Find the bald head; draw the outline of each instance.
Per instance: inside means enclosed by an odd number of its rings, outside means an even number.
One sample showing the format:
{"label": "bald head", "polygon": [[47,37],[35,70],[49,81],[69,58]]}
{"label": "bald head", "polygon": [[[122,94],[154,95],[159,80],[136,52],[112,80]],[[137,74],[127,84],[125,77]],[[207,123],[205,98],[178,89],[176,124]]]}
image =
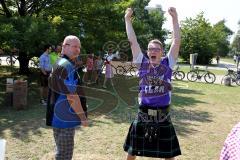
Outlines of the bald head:
{"label": "bald head", "polygon": [[78,57],[80,53],[81,44],[79,38],[75,36],[72,35],[68,35],[70,36],[65,37],[63,44],[62,50],[62,54],[67,55],[68,57],[72,59]]}
{"label": "bald head", "polygon": [[79,38],[73,35],[68,35],[70,36],[66,36],[63,42],[63,45],[68,44],[70,44],[74,41],[76,41],[80,43],[81,46],[81,44]]}

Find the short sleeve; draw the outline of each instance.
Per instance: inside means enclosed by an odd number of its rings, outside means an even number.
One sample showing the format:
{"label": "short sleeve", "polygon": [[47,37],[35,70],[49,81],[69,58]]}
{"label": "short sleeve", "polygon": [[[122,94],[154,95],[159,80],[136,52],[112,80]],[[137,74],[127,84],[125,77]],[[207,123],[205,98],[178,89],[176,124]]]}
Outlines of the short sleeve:
{"label": "short sleeve", "polygon": [[75,70],[68,72],[66,79],[64,79],[64,84],[66,87],[68,91],[68,93],[72,94],[76,93],[77,85],[77,81],[79,80],[75,79],[75,75],[74,77]]}
{"label": "short sleeve", "polygon": [[133,62],[137,67],[139,69],[140,69],[143,58],[143,53],[139,53],[137,57],[134,59],[133,58]]}
{"label": "short sleeve", "polygon": [[49,78],[49,88],[53,91],[59,94],[65,95],[68,94],[74,94],[76,93],[78,80],[74,78],[76,77],[74,75],[75,69],[74,71],[73,67],[69,66],[56,65],[56,66],[51,74]]}
{"label": "short sleeve", "polygon": [[106,61],[112,61],[112,56],[108,56],[106,59],[108,60]]}
{"label": "short sleeve", "polygon": [[169,67],[172,69],[174,69],[174,67],[176,64],[176,60],[170,52],[167,54],[167,55],[169,62]]}

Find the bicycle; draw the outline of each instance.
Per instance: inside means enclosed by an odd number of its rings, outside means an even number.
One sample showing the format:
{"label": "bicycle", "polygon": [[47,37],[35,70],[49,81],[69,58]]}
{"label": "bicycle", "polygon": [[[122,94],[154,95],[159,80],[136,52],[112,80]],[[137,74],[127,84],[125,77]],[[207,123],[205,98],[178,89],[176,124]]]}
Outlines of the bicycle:
{"label": "bicycle", "polygon": [[179,70],[179,64],[174,71],[173,69],[173,71],[172,76],[177,80],[183,80],[185,77],[185,73],[184,72]]}
{"label": "bicycle", "polygon": [[138,74],[138,68],[131,63],[129,67],[127,69],[126,67],[128,66],[124,66],[120,65],[116,67],[116,71],[118,75],[128,75],[129,72],[130,76],[137,76]]}
{"label": "bicycle", "polygon": [[[13,55],[12,56],[12,63],[13,65],[17,62],[15,61],[18,61],[18,57]],[[6,61],[7,65],[11,65],[11,56],[8,56],[6,59]]]}
{"label": "bicycle", "polygon": [[214,83],[216,79],[216,78],[215,74],[207,70],[207,66],[205,70],[200,70],[199,67],[196,67],[196,68],[192,70],[187,73],[187,79],[192,82],[195,82],[197,80],[201,80],[202,77],[204,77],[205,82],[208,83]]}
{"label": "bicycle", "polygon": [[35,68],[39,68],[39,58],[37,57],[32,57],[29,61],[29,66]]}
{"label": "bicycle", "polygon": [[221,81],[221,85],[227,77],[230,77],[231,82],[235,82],[239,87],[240,85],[240,71],[239,69],[236,73],[234,70],[230,69],[227,67],[225,67],[229,70],[227,70],[227,74],[223,76],[222,80]]}

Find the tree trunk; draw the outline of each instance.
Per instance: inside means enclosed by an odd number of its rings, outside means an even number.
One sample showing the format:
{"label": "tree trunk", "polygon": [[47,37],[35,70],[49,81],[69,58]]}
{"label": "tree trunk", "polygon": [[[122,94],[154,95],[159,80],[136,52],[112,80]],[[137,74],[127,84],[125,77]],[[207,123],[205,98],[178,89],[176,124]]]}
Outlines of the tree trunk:
{"label": "tree trunk", "polygon": [[6,5],[5,0],[0,0],[0,3],[3,9],[4,14],[5,12],[6,17],[10,18],[11,16],[12,18],[12,15],[7,6]]}
{"label": "tree trunk", "polygon": [[18,59],[20,67],[19,70],[19,74],[24,75],[29,75],[30,72],[28,64],[29,64],[29,60],[31,60],[27,57],[26,53],[20,52],[19,55]]}

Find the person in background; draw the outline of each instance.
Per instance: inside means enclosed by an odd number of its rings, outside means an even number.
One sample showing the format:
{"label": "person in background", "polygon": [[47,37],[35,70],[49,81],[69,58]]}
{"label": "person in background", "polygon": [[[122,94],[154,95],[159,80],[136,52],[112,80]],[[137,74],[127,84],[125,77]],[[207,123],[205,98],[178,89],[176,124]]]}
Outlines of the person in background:
{"label": "person in background", "polygon": [[54,65],[59,57],[61,56],[61,46],[59,45],[56,46],[58,47],[54,48],[54,50],[49,54],[50,60],[51,65]]}
{"label": "person in background", "polygon": [[113,55],[111,50],[109,50],[108,54],[105,59],[105,62],[104,62],[106,66],[105,75],[104,83],[103,84],[103,88],[105,89],[107,88],[106,83],[107,85],[107,81],[110,81],[112,86],[114,85],[112,79],[114,76],[114,75],[111,64],[112,63],[112,59],[115,57],[114,53]]}
{"label": "person in background", "polygon": [[240,61],[240,57],[239,53],[236,57],[237,69],[238,72],[239,70],[239,65]]}
{"label": "person in background", "polygon": [[87,71],[84,76],[84,80],[86,84],[90,84],[93,72],[94,63],[93,58],[93,54],[89,54],[86,62],[86,67]]}
{"label": "person in background", "polygon": [[44,48],[44,53],[40,56],[39,60],[40,64],[40,86],[41,84],[40,89],[40,102],[41,104],[46,106],[47,104],[46,102],[48,94],[48,78],[52,69],[52,64],[51,66],[49,54],[51,51],[51,45],[45,45]]}
{"label": "person in background", "polygon": [[224,143],[224,145],[221,151],[220,158],[219,160],[240,160],[240,121],[238,124],[234,126],[230,133],[228,135]]}
{"label": "person in background", "polygon": [[78,71],[77,71],[79,75],[81,78],[80,81],[82,82],[80,82],[82,86],[83,84],[83,78],[82,77],[84,77],[84,69],[85,67],[83,62],[81,56],[78,56],[76,61],[76,65],[78,69]]}
{"label": "person in background", "polygon": [[237,59],[237,58],[238,57],[234,54],[233,58],[234,62],[235,64]]}
{"label": "person in background", "polygon": [[100,55],[98,55],[96,60],[95,63],[97,74],[96,78],[95,79],[96,84],[99,84],[99,81],[101,77],[103,64],[103,61]]}
{"label": "person in background", "polygon": [[219,64],[220,58],[220,56],[218,54],[216,57],[217,64]]}

